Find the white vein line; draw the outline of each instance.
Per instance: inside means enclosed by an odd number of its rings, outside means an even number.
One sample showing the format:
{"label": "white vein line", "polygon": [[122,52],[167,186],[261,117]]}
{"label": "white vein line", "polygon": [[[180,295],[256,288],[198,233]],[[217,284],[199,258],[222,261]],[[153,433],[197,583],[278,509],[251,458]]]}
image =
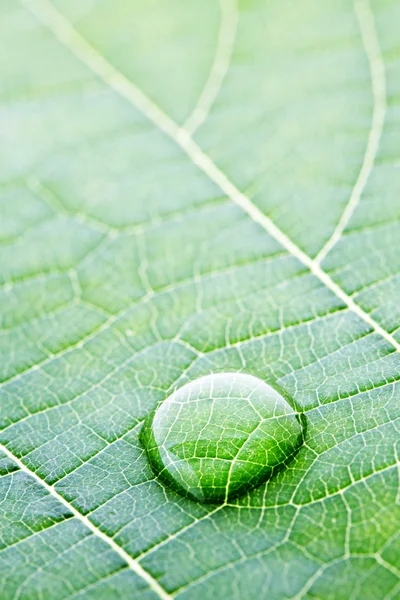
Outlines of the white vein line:
{"label": "white vein line", "polygon": [[62,43],[80,60],[95,72],[112,89],[128,101],[185,151],[195,165],[229,197],[235,204],[243,209],[253,221],[257,223],[305,266],[352,311],[356,314],[399,352],[400,344],[390,333],[385,330],[366,312],[323,270],[318,262],[312,259],[282,231],[248,198],[244,195],[197,145],[186,130],[180,127],[169,117],[133,83],[97,52],[47,0],[19,0],[22,4],[34,14],[53,34]]}
{"label": "white vein line", "polygon": [[[306,582],[298,593],[290,597],[290,600],[303,600],[316,581],[324,574],[324,572],[335,565],[342,563],[345,560],[342,556],[320,566]],[[378,553],[374,554],[355,554],[351,555],[362,559],[369,558],[375,559],[376,563],[389,571],[395,576],[399,577],[400,571],[383,559]],[[388,597],[391,597],[390,592]]]}
{"label": "white vein line", "polygon": [[33,471],[32,471],[5,446],[0,443],[0,450],[14,462],[24,472],[36,480],[41,486],[45,488],[47,492],[55,498],[62,504],[78,519],[98,537],[115,551],[133,571],[147,583],[152,591],[162,600],[172,600],[173,596],[169,595],[149,573],[134,559],[113,540],[96,527],[89,519],[78,511],[56,491],[54,487],[48,484]]}
{"label": "white vein line", "polygon": [[204,515],[200,517],[195,519],[187,525],[183,527],[179,530],[169,535],[165,538],[159,542],[152,546],[146,550],[142,551],[137,557],[138,561],[140,558],[140,560],[164,546],[170,542],[175,540],[189,530],[208,519],[216,513],[220,511],[228,505],[224,503]]}
{"label": "white vein line", "polygon": [[306,596],[307,593],[317,580],[322,576],[324,572],[335,564],[340,564],[343,560],[342,556],[320,566],[314,573],[306,582],[296,595],[290,597],[290,600],[303,600]]}
{"label": "white vein line", "polygon": [[238,15],[236,0],[220,0],[221,23],[220,26],[216,51],[213,63],[207,81],[195,107],[183,126],[192,136],[206,119],[211,108],[221,88],[224,79],[228,71],[234,45],[236,34]]}
{"label": "white vein line", "polygon": [[385,67],[380,48],[374,21],[374,17],[368,0],[355,0],[354,5],[364,49],[368,59],[372,86],[373,102],[373,111],[368,140],[362,165],[348,202],[340,219],[332,235],[320,251],[314,260],[320,264],[340,239],[358,204],[374,165],[384,125],[386,109],[386,86]]}
{"label": "white vein line", "polygon": [[[11,548],[17,547],[21,545],[25,542],[29,542],[53,529],[66,523],[72,519],[67,517],[63,519],[54,522],[50,525],[40,530],[32,532],[32,533],[11,543],[10,542],[7,546],[3,546],[0,550],[0,555],[6,552]],[[13,474],[19,473],[19,471],[15,471]]]}
{"label": "white vein line", "polygon": [[273,553],[286,543],[288,542],[295,523],[299,513],[299,509],[295,509],[293,513],[291,521],[286,529],[286,531],[282,538],[269,547],[250,555],[241,556],[239,559],[235,559],[230,562],[220,565],[216,569],[206,572],[198,578],[191,581],[174,590],[176,598],[181,598],[184,592],[190,588],[195,589],[200,585],[204,585],[206,581],[225,571],[228,571],[237,567],[244,562],[249,560],[266,556]]}
{"label": "white vein line", "polygon": [[373,556],[379,564],[392,573],[395,577],[400,578],[400,570],[394,565],[393,565],[384,559],[382,557],[379,553],[377,553],[373,555]]}

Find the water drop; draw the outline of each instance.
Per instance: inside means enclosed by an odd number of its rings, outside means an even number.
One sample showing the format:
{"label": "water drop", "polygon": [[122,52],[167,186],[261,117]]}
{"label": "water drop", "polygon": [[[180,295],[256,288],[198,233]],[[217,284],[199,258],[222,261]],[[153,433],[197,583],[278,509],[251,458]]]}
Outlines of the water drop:
{"label": "water drop", "polygon": [[258,485],[269,478],[273,469],[291,457],[302,443],[302,427],[298,415],[281,393],[260,379],[251,375],[235,373],[219,373],[198,378],[175,391],[146,418],[140,436],[152,468],[162,481],[183,495],[201,502],[221,503]]}

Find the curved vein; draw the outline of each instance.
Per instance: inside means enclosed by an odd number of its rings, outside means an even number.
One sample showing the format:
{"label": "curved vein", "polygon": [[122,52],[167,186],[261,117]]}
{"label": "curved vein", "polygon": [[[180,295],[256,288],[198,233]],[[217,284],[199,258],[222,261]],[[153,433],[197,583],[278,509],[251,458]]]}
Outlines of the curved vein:
{"label": "curved vein", "polygon": [[150,574],[135,560],[112,539],[95,526],[87,517],[83,515],[58,493],[53,486],[49,485],[46,481],[40,478],[35,472],[30,470],[27,466],[12,453],[4,445],[0,444],[0,450],[9,458],[25,473],[36,480],[41,486],[45,488],[47,492],[55,498],[62,504],[94,534],[114,550],[135,573],[148,584],[151,590],[162,600],[172,600],[172,596],[168,594]]}
{"label": "curved vein", "polygon": [[27,9],[52,32],[54,36],[95,73],[112,89],[131,104],[165,133],[187,154],[194,164],[230,198],[232,202],[241,208],[253,221],[257,223],[272,237],[310,270],[312,274],[346,304],[351,311],[368,324],[400,353],[400,343],[351,298],[321,267],[319,263],[309,256],[288,237],[285,233],[233,184],[227,176],[196,143],[186,129],[180,127],[135,85],[109,62],[76,31],[68,20],[46,0],[19,0]]}
{"label": "curved vein", "polygon": [[[220,186],[222,190],[254,220],[258,223],[305,265],[310,268],[313,274],[347,304],[347,306],[373,327],[376,332],[381,334],[398,351],[400,346],[389,333],[384,330],[343,291],[321,268],[318,261],[311,259],[299,248],[267,217],[229,181],[225,174],[221,172],[193,141],[187,131],[180,128],[139,90],[95,51],[68,23],[46,0],[22,0],[23,4],[30,8],[53,32],[59,39],[121,95],[128,99],[185,150],[196,165],[212,180]],[[73,514],[87,525],[93,533],[102,539],[116,551],[134,571],[144,579],[160,598],[167,599],[171,598],[147,572],[120,547],[92,524],[89,519],[78,512],[50,486],[28,468],[4,447],[0,446],[7,455],[23,470],[40,482],[50,493],[71,510]],[[359,193],[359,198],[369,173],[367,172],[364,183]]]}
{"label": "curved vein", "polygon": [[238,15],[236,0],[220,0],[221,21],[216,51],[213,63],[207,81],[194,109],[185,122],[183,126],[192,136],[206,119],[211,108],[220,90],[223,81],[228,70],[234,45],[237,27]]}
{"label": "curved vein", "polygon": [[386,86],[385,67],[380,48],[375,25],[373,13],[368,0],[355,0],[354,7],[358,22],[364,49],[368,59],[371,78],[373,99],[373,114],[366,148],[362,165],[348,202],[334,231],[315,259],[315,263],[321,263],[340,239],[356,208],[372,171],[378,150],[384,124],[386,109]]}

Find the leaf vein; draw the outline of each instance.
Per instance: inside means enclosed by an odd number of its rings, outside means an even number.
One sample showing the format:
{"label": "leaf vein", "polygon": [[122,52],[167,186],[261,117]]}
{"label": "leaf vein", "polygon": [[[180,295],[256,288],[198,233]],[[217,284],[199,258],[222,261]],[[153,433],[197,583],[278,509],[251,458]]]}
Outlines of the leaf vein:
{"label": "leaf vein", "polygon": [[39,484],[45,488],[47,492],[55,498],[62,504],[94,534],[114,550],[135,573],[148,584],[151,589],[161,600],[170,600],[172,598],[148,572],[120,546],[113,540],[93,524],[90,519],[83,515],[51,486],[38,476],[35,472],[31,470],[6,447],[0,444],[0,449],[14,462],[18,465],[21,470],[36,480]]}
{"label": "leaf vein", "polygon": [[318,279],[340,299],[356,314],[368,324],[399,352],[400,343],[354,301],[321,267],[319,263],[308,255],[298,246],[268,217],[247,197],[235,186],[232,182],[200,148],[185,129],[180,127],[137,87],[109,62],[75,30],[69,21],[46,0],[20,0],[25,7],[54,34],[57,39],[68,48],[74,55],[91,69],[118,94],[129,102],[175,142],[191,159],[194,164],[255,222],[259,224],[264,230],[310,270],[313,275]]}
{"label": "leaf vein", "polygon": [[361,168],[347,204],[339,221],[334,231],[315,259],[315,263],[321,263],[340,239],[344,231],[359,203],[363,192],[373,169],[384,125],[386,109],[386,87],[385,68],[375,26],[373,13],[368,0],[355,0],[354,6],[365,52],[368,59],[371,76],[373,99],[373,114],[366,148]]}

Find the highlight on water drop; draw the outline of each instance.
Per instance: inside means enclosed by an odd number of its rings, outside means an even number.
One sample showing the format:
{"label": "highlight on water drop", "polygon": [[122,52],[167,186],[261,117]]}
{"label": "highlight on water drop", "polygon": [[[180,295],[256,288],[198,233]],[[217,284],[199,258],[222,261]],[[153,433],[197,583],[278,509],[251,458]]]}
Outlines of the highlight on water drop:
{"label": "highlight on water drop", "polygon": [[255,376],[239,373],[219,373],[201,377],[188,383],[174,392],[153,411],[144,422],[140,437],[152,468],[162,481],[183,495],[204,503],[222,503],[266,481],[271,475],[274,469],[291,459],[302,443],[303,435],[301,422],[299,416],[282,394],[265,382]]}

